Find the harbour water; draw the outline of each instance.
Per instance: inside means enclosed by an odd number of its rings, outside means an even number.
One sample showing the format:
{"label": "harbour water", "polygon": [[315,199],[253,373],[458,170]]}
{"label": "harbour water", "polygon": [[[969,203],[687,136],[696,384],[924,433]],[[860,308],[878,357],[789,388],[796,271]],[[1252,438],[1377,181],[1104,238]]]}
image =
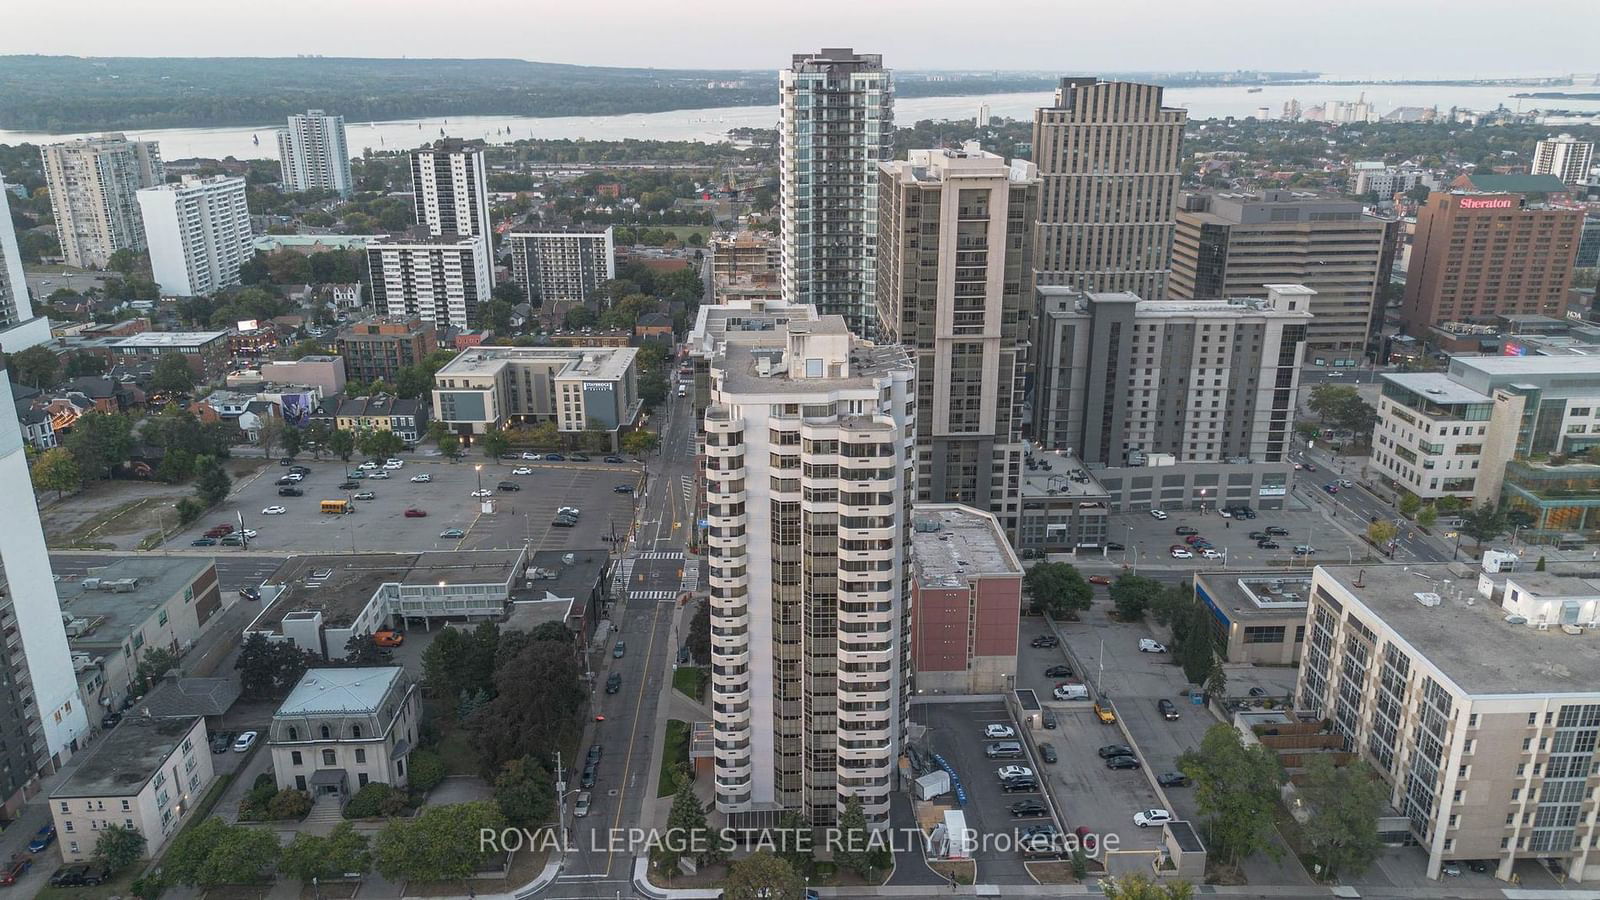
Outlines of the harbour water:
{"label": "harbour water", "polygon": [[[720,141],[733,127],[775,128],[779,112],[775,106],[731,107],[589,117],[456,116],[383,122],[347,123],[348,143],[354,153],[360,150],[405,150],[447,136],[501,143],[521,139],[657,140]],[[1488,110],[1502,105],[1514,110],[1559,108],[1600,114],[1600,100],[1517,99],[1511,95],[1523,89],[1508,87],[1401,85],[1338,85],[1311,83],[1267,87],[1252,93],[1245,87],[1170,88],[1165,95],[1167,104],[1188,108],[1191,119],[1253,116],[1263,108],[1276,119],[1286,101],[1296,99],[1306,108],[1332,100],[1354,100],[1363,94],[1382,114],[1403,106]],[[128,137],[160,141],[164,159],[197,157],[276,158],[275,123],[252,127],[225,127],[124,130]],[[921,120],[972,118],[985,103],[995,117],[1030,119],[1035,108],[1052,102],[1048,91],[1010,94],[896,99],[895,120],[904,126]],[[82,134],[47,134],[0,130],[0,144],[47,143],[69,139]],[[1576,92],[1594,93],[1596,89],[1571,88]]]}

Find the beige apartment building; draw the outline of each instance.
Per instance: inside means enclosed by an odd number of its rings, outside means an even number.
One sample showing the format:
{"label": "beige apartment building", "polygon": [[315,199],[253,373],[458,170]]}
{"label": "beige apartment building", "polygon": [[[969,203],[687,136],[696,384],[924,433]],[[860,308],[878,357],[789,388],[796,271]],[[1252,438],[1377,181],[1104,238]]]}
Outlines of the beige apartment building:
{"label": "beige apartment building", "polygon": [[1181,198],[1173,247],[1169,296],[1173,299],[1219,299],[1266,296],[1268,283],[1299,283],[1316,291],[1309,306],[1313,317],[1306,330],[1306,362],[1318,366],[1351,367],[1363,361],[1380,286],[1388,278],[1383,264],[1386,234],[1396,223],[1365,214],[1359,201],[1305,191],[1271,190],[1257,193],[1225,192],[1188,194]]}
{"label": "beige apartment building", "polygon": [[764,231],[742,230],[735,232],[720,233],[713,236],[708,245],[713,277],[736,279],[741,276],[760,276],[781,273],[781,249],[776,235]]}
{"label": "beige apartment building", "polygon": [[1038,284],[1067,286],[1090,292],[1130,292],[1152,301],[1165,298],[1181,171],[1181,143],[1187,116],[1185,109],[1163,107],[1161,86],[1124,82],[1104,82],[1092,77],[1062,77],[1053,106],[1035,110],[1033,133],[1033,158],[1039,169],[1041,188],[1034,245]]}
{"label": "beige apartment building", "polygon": [[154,857],[187,820],[215,777],[204,718],[200,717],[155,719],[132,715],[103,736],[48,797],[63,861],[70,863],[93,859],[100,833],[112,825],[135,829],[146,839],[145,857]]}
{"label": "beige apartment building", "polygon": [[995,513],[1009,533],[1016,530],[1020,509],[1021,431],[1034,303],[1030,231],[1039,193],[1035,165],[982,151],[974,141],[961,150],[910,150],[907,160],[879,163],[877,311],[879,339],[904,345],[918,364],[918,500],[925,502],[966,504]]}
{"label": "beige apartment building", "polygon": [[146,246],[145,228],[136,194],[139,189],[157,187],[164,182],[164,167],[156,141],[129,141],[120,132],[43,146],[41,153],[61,250],[68,266],[105,268],[111,255],[119,249],[143,250]]}
{"label": "beige apartment building", "polygon": [[420,699],[416,683],[401,666],[309,669],[273,716],[269,732],[273,769],[279,788],[310,792],[314,799],[330,795],[344,802],[369,783],[378,782],[403,787],[408,783],[407,767],[410,751],[417,747]]}
{"label": "beige apartment building", "polygon": [[1369,762],[1390,788],[1389,802],[1428,857],[1427,875],[1437,879],[1445,861],[1491,860],[1497,878],[1509,879],[1518,860],[1556,860],[1572,881],[1584,882],[1588,858],[1600,842],[1593,808],[1600,724],[1600,584],[1573,571],[1495,573],[1461,563],[1432,565],[1318,567],[1314,573],[1297,694],[1299,710],[1329,720],[1346,748]]}
{"label": "beige apartment building", "polygon": [[890,796],[908,723],[911,677],[909,542],[915,486],[915,366],[901,345],[876,346],[853,337],[841,316],[825,315],[810,321],[793,319],[764,330],[724,330],[709,361],[710,404],[704,411],[707,545],[711,621],[715,804],[734,827],[775,825],[785,810],[796,812],[816,824],[833,824],[850,796],[858,797],[872,826],[887,827]]}

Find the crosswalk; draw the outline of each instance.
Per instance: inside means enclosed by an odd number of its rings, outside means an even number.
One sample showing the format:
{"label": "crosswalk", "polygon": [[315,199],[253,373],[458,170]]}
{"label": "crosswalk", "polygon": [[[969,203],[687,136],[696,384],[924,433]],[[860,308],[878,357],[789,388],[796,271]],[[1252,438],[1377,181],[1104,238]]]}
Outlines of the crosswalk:
{"label": "crosswalk", "polygon": [[640,559],[655,560],[680,560],[684,559],[684,553],[681,551],[650,551],[637,554],[636,558]]}
{"label": "crosswalk", "polygon": [[612,588],[613,594],[621,592],[626,587],[635,562],[633,557],[623,557],[614,571]]}
{"label": "crosswalk", "polygon": [[630,590],[628,592],[629,599],[655,600],[659,601],[674,600],[679,592],[667,590]]}

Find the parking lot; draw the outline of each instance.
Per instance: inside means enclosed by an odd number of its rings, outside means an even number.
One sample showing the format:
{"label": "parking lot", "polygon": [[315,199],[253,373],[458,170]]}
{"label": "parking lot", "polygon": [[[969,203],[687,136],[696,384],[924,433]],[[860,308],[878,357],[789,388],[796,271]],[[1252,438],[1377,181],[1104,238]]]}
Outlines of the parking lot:
{"label": "parking lot", "polygon": [[1041,792],[1009,793],[1002,791],[996,772],[1001,765],[1021,765],[1040,773],[1041,763],[1035,758],[993,760],[985,756],[984,726],[993,722],[1018,727],[1001,701],[964,703],[920,703],[913,708],[913,721],[927,726],[926,746],[933,752],[941,754],[954,769],[966,791],[967,805],[962,807],[968,828],[977,835],[978,845],[974,854],[980,883],[1024,883],[1030,881],[1020,853],[1013,849],[1014,840],[997,840],[996,835],[1011,834],[1029,827],[1051,823],[1049,818],[1014,819],[1007,807],[1021,799],[1045,800]]}
{"label": "parking lot", "polygon": [[[1296,560],[1293,547],[1308,544],[1314,548],[1313,562],[1346,563],[1361,560],[1371,549],[1363,542],[1328,522],[1320,510],[1303,509],[1298,500],[1292,500],[1293,509],[1257,511],[1257,518],[1222,517],[1214,510],[1169,510],[1167,520],[1154,519],[1147,510],[1114,514],[1108,518],[1107,539],[1125,545],[1126,551],[1109,551],[1103,560],[1119,567],[1125,564],[1171,568],[1216,569],[1263,569],[1285,565]],[[1191,560],[1174,559],[1169,552],[1173,545],[1185,545],[1185,536],[1176,533],[1177,527],[1194,527],[1225,559],[1206,559],[1196,549]],[[1270,526],[1287,530],[1289,534],[1272,537],[1279,549],[1260,549],[1250,532],[1263,532]],[[1078,559],[1080,563],[1097,564],[1103,561],[1097,556]]]}
{"label": "parking lot", "polygon": [[[386,479],[359,478],[354,490],[340,490],[346,471],[340,460],[301,460],[311,472],[295,486],[304,492],[300,497],[280,497],[277,480],[290,470],[270,463],[257,474],[236,483],[234,495],[168,542],[167,547],[186,548],[213,526],[235,521],[241,512],[247,528],[258,532],[248,545],[253,549],[339,552],[506,548],[529,543],[537,550],[604,546],[612,536],[625,537],[634,519],[634,494],[615,492],[618,485],[639,483],[640,467],[635,464],[612,465],[599,462],[482,462],[481,474],[474,462],[413,461],[407,458],[404,467],[389,472]],[[575,528],[554,527],[555,512],[564,505],[582,510]],[[350,499],[353,515],[321,514],[321,500]],[[481,481],[491,492],[492,512],[483,512],[480,500],[471,496]],[[502,480],[519,484],[517,492],[503,492],[495,488]],[[410,479],[421,472],[432,476],[429,483],[414,483]],[[284,514],[264,516],[263,509],[281,505]],[[460,529],[463,538],[441,538],[447,529]],[[511,475],[513,468],[526,465],[532,474]],[[362,491],[372,491],[372,500],[351,500]],[[212,549],[221,556],[236,548],[218,545]],[[427,513],[422,517],[406,517],[408,508]]]}

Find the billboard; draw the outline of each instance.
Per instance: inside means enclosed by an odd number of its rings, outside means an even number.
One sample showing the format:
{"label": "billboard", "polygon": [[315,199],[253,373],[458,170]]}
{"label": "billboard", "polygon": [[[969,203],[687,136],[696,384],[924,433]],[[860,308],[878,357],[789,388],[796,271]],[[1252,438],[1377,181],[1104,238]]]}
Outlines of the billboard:
{"label": "billboard", "polygon": [[301,428],[306,427],[309,423],[311,415],[316,405],[316,399],[314,394],[307,392],[287,393],[281,395],[281,406],[283,419],[286,424]]}
{"label": "billboard", "polygon": [[259,326],[258,320],[254,319],[242,320],[236,322],[236,330],[241,333],[244,333],[256,330]]}

